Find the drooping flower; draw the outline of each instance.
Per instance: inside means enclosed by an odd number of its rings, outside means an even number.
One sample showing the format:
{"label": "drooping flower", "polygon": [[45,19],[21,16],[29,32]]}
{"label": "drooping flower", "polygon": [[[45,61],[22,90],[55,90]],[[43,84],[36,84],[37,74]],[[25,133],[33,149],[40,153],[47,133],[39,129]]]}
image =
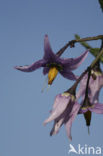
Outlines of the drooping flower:
{"label": "drooping flower", "polygon": [[[100,69],[99,67],[98,69],[94,70],[94,68],[91,72],[91,74],[89,82],[88,91],[88,98],[84,101],[86,88],[88,76],[88,74],[86,74],[83,78],[80,83],[80,86],[79,91],[78,91],[76,96],[78,100],[81,96],[82,97],[81,106],[84,102],[84,105],[81,108],[79,112],[81,114],[83,114],[86,121],[86,125],[88,126],[88,131],[89,129],[89,127],[91,122],[92,112],[98,113],[101,114],[103,113],[103,104],[101,104],[97,101],[99,101],[99,95],[100,91],[103,86],[103,74]],[[88,132],[89,134],[89,131]]]}
{"label": "drooping flower", "polygon": [[72,140],[71,133],[71,129],[72,123],[74,120],[76,116],[77,115],[80,108],[80,104],[77,103],[74,96],[67,92],[65,92],[65,93],[57,95],[55,99],[55,101],[53,107],[53,108],[49,117],[50,118],[48,118],[44,121],[44,125],[53,120],[54,120],[54,124],[52,129],[50,133],[50,135],[53,135],[58,133],[61,126],[64,124],[66,129],[67,135],[70,140]]}
{"label": "drooping flower", "polygon": [[56,77],[59,71],[61,75],[66,78],[72,80],[76,80],[77,77],[72,73],[72,70],[76,69],[84,60],[86,57],[88,53],[88,51],[85,52],[80,56],[74,59],[75,58],[71,58],[65,59],[61,58],[55,54],[54,53],[51,48],[48,38],[48,37],[49,36],[45,35],[44,42],[44,54],[43,59],[40,60],[36,62],[31,65],[21,66],[16,66],[15,68],[18,70],[25,72],[31,72],[41,67],[43,67],[43,73],[44,75],[48,73],[48,84],[52,84],[53,81]]}

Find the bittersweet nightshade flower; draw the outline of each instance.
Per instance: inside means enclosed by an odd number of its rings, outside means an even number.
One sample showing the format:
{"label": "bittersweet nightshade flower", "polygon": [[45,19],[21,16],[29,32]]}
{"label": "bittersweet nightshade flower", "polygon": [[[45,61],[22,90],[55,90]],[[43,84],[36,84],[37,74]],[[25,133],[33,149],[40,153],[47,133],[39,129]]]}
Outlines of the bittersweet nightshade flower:
{"label": "bittersweet nightshade flower", "polygon": [[71,140],[72,140],[71,131],[72,122],[73,122],[76,116],[77,115],[80,108],[80,104],[77,103],[75,99],[75,96],[70,94],[71,93],[66,92],[65,93],[57,95],[55,99],[55,101],[53,107],[53,108],[49,117],[49,118],[44,121],[44,125],[53,120],[54,120],[54,124],[52,129],[50,133],[50,135],[53,135],[58,133],[60,128],[64,123],[65,125],[65,126],[68,138]]}
{"label": "bittersweet nightshade flower", "polygon": [[82,106],[79,112],[80,113],[82,113],[83,114],[86,121],[86,125],[88,126],[88,134],[89,132],[89,127],[91,122],[92,112],[98,113],[102,113],[103,111],[103,105],[98,103],[99,95],[100,91],[103,86],[103,74],[99,68],[97,69],[94,70],[94,68],[91,72],[91,75],[89,80],[88,91],[88,97],[84,100],[86,92],[85,93],[86,89],[87,81],[88,78],[88,74],[86,74],[83,78],[80,83],[80,86],[79,91],[78,91],[76,96],[78,100],[81,96],[82,98],[82,99],[81,106],[84,101],[84,106]]}
{"label": "bittersweet nightshade flower", "polygon": [[86,57],[88,53],[88,51],[85,52],[80,56],[74,59],[72,58],[65,59],[61,58],[55,54],[54,53],[51,48],[48,38],[47,34],[46,36],[45,34],[44,43],[44,54],[43,59],[40,60],[36,62],[29,66],[28,65],[24,66],[16,66],[15,68],[21,71],[26,72],[31,72],[41,67],[43,67],[43,73],[44,75],[48,73],[48,84],[52,84],[53,81],[56,77],[58,73],[58,72],[64,77],[71,80],[76,80],[77,78],[72,72],[72,70],[76,69],[84,60]]}

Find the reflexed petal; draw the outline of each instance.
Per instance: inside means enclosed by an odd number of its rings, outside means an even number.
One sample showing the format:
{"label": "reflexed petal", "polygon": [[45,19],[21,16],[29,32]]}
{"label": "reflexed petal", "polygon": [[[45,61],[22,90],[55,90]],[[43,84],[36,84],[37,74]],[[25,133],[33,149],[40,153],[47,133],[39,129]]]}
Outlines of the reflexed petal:
{"label": "reflexed petal", "polygon": [[55,59],[55,55],[52,50],[49,42],[48,35],[45,35],[44,42],[44,57],[42,57],[46,60],[51,60],[51,62],[54,57]]}
{"label": "reflexed petal", "polygon": [[87,73],[80,82],[80,86],[78,91],[76,95],[77,100],[78,99],[82,96],[85,95],[85,92],[87,80]]}
{"label": "reflexed petal", "polygon": [[72,118],[70,118],[70,119],[65,125],[67,135],[70,140],[72,140],[71,131],[72,122]]}
{"label": "reflexed petal", "polygon": [[61,94],[60,94],[56,96],[55,99],[53,106],[53,109],[52,110],[56,109],[56,108],[58,105],[60,101]]}
{"label": "reflexed petal", "polygon": [[[74,59],[73,58],[65,59],[63,64],[65,69],[66,67],[67,69],[68,70],[73,70],[77,68],[85,59],[87,57],[88,51],[85,52],[80,56]],[[63,61],[62,60],[62,62],[63,62]]]}
{"label": "reflexed petal", "polygon": [[[72,111],[71,111],[70,115],[73,115],[75,117],[77,114],[81,106],[80,104],[76,102],[73,107]],[[74,119],[74,118],[73,117],[73,119]]]}
{"label": "reflexed petal", "polygon": [[92,112],[94,112],[98,114],[103,114],[103,109],[94,108],[90,108],[88,109]]}
{"label": "reflexed petal", "polygon": [[91,103],[97,103],[99,98],[99,94],[101,89],[103,86],[102,81],[101,83],[102,77],[102,72],[101,74],[99,73],[98,75],[98,72],[94,71],[91,72],[95,72],[94,73],[96,76],[96,80],[94,80],[91,76],[89,84],[90,92],[89,96]]}
{"label": "reflexed petal", "polygon": [[53,127],[50,133],[51,136],[57,134],[58,133],[61,126],[63,124],[64,118],[62,118],[60,119],[58,121],[56,120],[55,119]]}
{"label": "reflexed petal", "polygon": [[78,100],[81,96],[83,100],[85,96],[85,89],[84,89],[80,87],[78,93],[77,91],[76,97]]}
{"label": "reflexed petal", "polygon": [[92,76],[90,79],[89,87],[91,92],[90,93],[90,97],[89,95],[91,103],[97,102],[99,97],[100,87],[101,89],[100,83],[100,79],[99,78],[101,77],[97,76],[96,79],[97,80],[93,80]]}
{"label": "reflexed petal", "polygon": [[57,97],[56,95],[57,101],[56,98],[54,103],[56,103],[54,105],[56,106],[55,109],[54,108],[51,112],[51,116],[50,114],[49,118],[44,121],[44,125],[53,120],[60,116],[65,110],[67,106],[68,105],[70,100],[70,96],[67,97],[63,96],[61,96],[60,93]]}
{"label": "reflexed petal", "polygon": [[45,66],[46,62],[46,61],[42,59],[43,60],[40,60],[36,62],[31,65],[21,66],[16,66],[15,69],[25,72],[31,72],[41,67]]}
{"label": "reflexed petal", "polygon": [[54,111],[58,105],[60,100],[59,97],[60,96],[62,95],[57,95],[55,98],[54,103],[52,109],[51,111],[50,109],[50,113],[52,113],[53,109]]}
{"label": "reflexed petal", "polygon": [[97,103],[95,104],[95,108],[102,109],[103,109],[103,104]]}
{"label": "reflexed petal", "polygon": [[71,140],[72,140],[71,131],[71,129],[72,123],[77,115],[80,108],[80,104],[76,103],[75,103],[72,110],[70,114],[70,118],[69,119],[66,123],[65,125],[68,138]]}
{"label": "reflexed petal", "polygon": [[78,78],[79,77],[75,75],[70,71],[63,70],[65,71],[60,71],[60,74],[65,78],[72,80],[77,80]]}
{"label": "reflexed petal", "polygon": [[93,106],[95,107],[90,107],[89,110],[98,114],[103,114],[103,104],[100,104],[98,103]]}
{"label": "reflexed petal", "polygon": [[[98,90],[93,90],[95,91],[91,90],[91,94],[89,96],[91,103],[97,103],[99,98],[100,89]],[[95,89],[95,88],[94,87],[94,89]],[[93,95],[93,93],[94,93],[94,94]]]}

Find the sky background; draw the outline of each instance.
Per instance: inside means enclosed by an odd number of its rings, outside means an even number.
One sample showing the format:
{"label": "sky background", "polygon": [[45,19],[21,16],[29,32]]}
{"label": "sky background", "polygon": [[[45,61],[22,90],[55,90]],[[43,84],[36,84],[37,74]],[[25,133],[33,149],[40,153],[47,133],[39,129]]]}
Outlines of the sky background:
{"label": "sky background", "polygon": [[[83,37],[94,36],[103,34],[103,14],[97,0],[92,1],[88,0],[85,1],[81,0],[44,0],[0,0],[0,156],[32,156],[36,155],[39,156],[43,155],[56,156],[54,155],[63,156],[68,156],[69,145],[70,143],[77,148],[77,144],[92,146],[98,146],[103,147],[103,116],[99,115],[93,114],[90,130],[90,135],[88,135],[87,128],[82,115],[77,117],[72,126],[72,135],[73,139],[71,143],[66,136],[65,128],[64,125],[56,136],[50,137],[49,134],[53,123],[48,124],[45,128],[43,125],[43,121],[49,116],[49,111],[52,107],[53,102],[56,95],[68,89],[74,82],[63,78],[61,75],[58,75],[53,84],[48,91],[41,92],[45,80],[47,76],[43,76],[41,69],[31,73],[25,73],[15,70],[13,67],[17,65],[21,65],[30,64],[42,58],[44,51],[44,35],[48,34],[53,51],[56,52],[69,41],[73,39],[76,33]],[[76,57],[86,50],[77,43],[74,49],[68,48],[63,55],[63,57]],[[80,75],[83,71],[92,61],[94,58],[90,53],[84,63],[73,73]],[[100,47],[100,41],[88,42],[94,47]],[[103,91],[102,89],[100,96],[100,101],[102,103]]]}

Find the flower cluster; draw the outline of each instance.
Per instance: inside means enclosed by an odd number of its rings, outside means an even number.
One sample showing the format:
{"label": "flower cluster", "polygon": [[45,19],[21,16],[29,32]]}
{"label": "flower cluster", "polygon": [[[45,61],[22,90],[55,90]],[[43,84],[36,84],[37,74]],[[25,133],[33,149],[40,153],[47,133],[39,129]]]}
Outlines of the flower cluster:
{"label": "flower cluster", "polygon": [[[61,126],[65,125],[66,130],[68,138],[71,140],[72,138],[71,133],[71,129],[72,123],[77,115],[79,114],[83,114],[86,121],[86,126],[90,126],[92,112],[98,113],[99,114],[103,114],[103,104],[99,103],[99,95],[100,91],[103,86],[103,74],[99,66],[99,60],[90,70],[86,70],[86,73],[82,75],[84,76],[79,77],[75,75],[72,71],[78,68],[79,66],[85,59],[87,57],[88,51],[85,52],[80,56],[76,58],[68,58],[66,59],[62,58],[53,52],[50,45],[47,34],[46,36],[45,34],[44,43],[44,55],[42,59],[36,62],[31,65],[21,66],[16,66],[15,69],[25,72],[31,72],[41,67],[43,67],[43,75],[48,74],[48,84],[51,85],[59,72],[62,76],[70,80],[74,80],[76,81],[72,87],[63,93],[59,94],[55,97],[55,99],[52,110],[50,112],[50,116],[44,121],[44,125],[54,120],[54,124],[52,129],[50,133],[51,136],[58,133]],[[79,90],[77,92],[76,89],[78,84],[80,84]]]}

